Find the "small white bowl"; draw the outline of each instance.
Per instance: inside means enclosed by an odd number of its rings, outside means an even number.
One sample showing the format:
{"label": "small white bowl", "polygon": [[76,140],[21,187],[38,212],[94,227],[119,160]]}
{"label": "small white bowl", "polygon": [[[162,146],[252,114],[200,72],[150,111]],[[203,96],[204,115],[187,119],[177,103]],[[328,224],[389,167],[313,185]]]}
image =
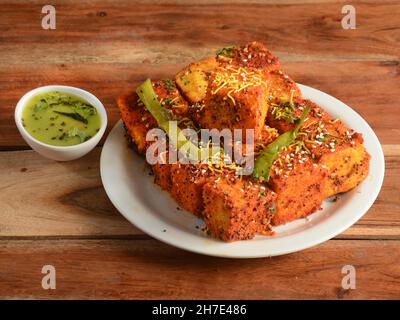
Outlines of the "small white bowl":
{"label": "small white bowl", "polygon": [[[97,97],[87,91],[74,87],[58,85],[52,85],[48,86],[40,87],[26,93],[18,102],[15,109],[15,121],[18,129],[24,139],[33,149],[43,156],[53,160],[64,161],[74,160],[83,156],[92,150],[98,143],[102,137],[107,126],[107,114],[103,105]],[[22,124],[22,112],[28,100],[34,95],[48,91],[57,91],[69,93],[77,96],[85,100],[96,108],[101,118],[101,126],[98,132],[88,140],[79,144],[71,146],[55,146],[44,143],[31,136],[25,129]]]}

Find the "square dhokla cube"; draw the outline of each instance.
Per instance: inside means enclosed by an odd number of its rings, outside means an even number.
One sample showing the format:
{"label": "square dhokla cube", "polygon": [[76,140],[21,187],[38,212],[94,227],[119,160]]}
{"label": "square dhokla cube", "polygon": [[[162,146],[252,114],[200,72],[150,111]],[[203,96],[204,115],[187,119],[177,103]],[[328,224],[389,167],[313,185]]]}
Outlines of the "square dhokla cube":
{"label": "square dhokla cube", "polygon": [[254,139],[259,137],[264,126],[268,106],[267,103],[267,92],[265,79],[260,72],[253,70],[249,70],[239,69],[235,67],[228,67],[224,68],[218,68],[212,75],[210,79],[208,89],[205,98],[201,103],[194,106],[190,110],[193,121],[203,128],[223,130],[224,129],[254,129]]}
{"label": "square dhokla cube", "polygon": [[176,83],[178,87],[181,91],[184,96],[190,104],[195,104],[201,101],[205,98],[209,84],[209,80],[211,75],[218,66],[219,65],[215,57],[208,57],[210,58],[203,59],[197,62],[192,63],[180,71],[175,77]]}
{"label": "square dhokla cube", "polygon": [[177,163],[170,166],[170,171],[171,183],[170,194],[176,201],[180,207],[198,216],[202,216],[204,205],[202,193],[205,183],[211,179],[207,164],[181,164]]}
{"label": "square dhokla cube", "polygon": [[153,165],[152,165],[151,169],[154,176],[154,182],[158,185],[164,190],[168,192],[170,192],[171,188],[172,188],[171,169],[172,165],[168,163],[157,163]]}
{"label": "square dhokla cube", "polygon": [[325,197],[329,197],[336,194],[346,192],[354,188],[367,177],[369,170],[369,166],[370,156],[364,147],[362,135],[348,128],[338,119],[332,119],[325,121],[321,120],[310,125],[302,131],[307,134],[304,144],[310,151],[312,157],[328,170],[328,178],[325,189]]}
{"label": "square dhokla cube", "polygon": [[269,93],[268,98],[269,106],[269,110],[272,110],[272,105],[281,102],[288,102],[292,100],[301,98],[301,94],[300,90],[295,82],[285,73],[281,70],[274,70],[269,73],[269,80],[268,85]]}
{"label": "square dhokla cube", "polygon": [[[117,103],[123,121],[130,139],[136,147],[139,153],[144,154],[147,148],[151,142],[146,142],[146,137],[147,133],[150,129],[158,127],[157,122],[141,102],[136,93],[131,93],[118,98]],[[154,91],[155,91],[162,106],[171,111],[172,115],[174,119],[180,119],[186,116],[189,108],[187,103],[181,96],[174,83],[170,80],[152,81]]]}
{"label": "square dhokla cube", "polygon": [[293,128],[297,120],[306,106],[311,106],[311,110],[302,128],[298,137],[298,146],[304,150],[317,162],[328,170],[328,179],[326,184],[324,193],[325,197],[348,191],[358,185],[368,174],[370,157],[364,148],[362,135],[351,130],[339,119],[334,119],[318,105],[308,100],[299,99],[292,105],[286,103],[275,105],[271,110],[267,119],[268,124],[278,129],[279,132],[285,132]]}
{"label": "square dhokla cube", "polygon": [[277,157],[272,166],[268,183],[269,187],[277,194],[276,207],[276,212],[272,219],[273,226],[287,223],[296,219],[305,217],[319,209],[324,199],[325,184],[327,180],[327,170],[320,165],[314,162],[310,156],[304,151],[291,146],[284,151]]}
{"label": "square dhokla cube", "polygon": [[224,175],[219,178],[213,180],[206,183],[203,188],[204,208],[203,218],[211,235],[224,241],[233,241],[249,239],[253,238],[256,234],[267,235],[271,234],[271,226],[270,222],[275,210],[275,204],[276,194],[263,184],[257,182],[253,182],[245,177],[241,179],[233,175]]}
{"label": "square dhokla cube", "polygon": [[281,101],[288,101],[296,97],[302,97],[299,89],[295,82],[281,69],[279,61],[264,45],[258,42],[252,42],[242,46],[233,48],[226,52],[227,49],[223,50],[221,54],[216,58],[220,61],[225,61],[226,65],[234,65],[246,69],[255,69],[262,72],[264,75],[268,85],[268,102]]}
{"label": "square dhokla cube", "polygon": [[254,41],[242,46],[224,48],[218,52],[217,57],[218,61],[229,63],[233,65],[239,66],[243,68],[251,68],[260,70],[266,73],[276,70],[280,70],[280,64],[278,58],[262,44],[260,42]]}
{"label": "square dhokla cube", "polygon": [[140,154],[145,154],[148,144],[146,141],[146,134],[151,128],[155,128],[157,124],[155,120],[151,115],[138,100],[139,99],[136,93],[131,93],[126,95],[118,97],[117,103],[128,137],[128,138],[136,148]]}
{"label": "square dhokla cube", "polygon": [[177,73],[175,78],[177,85],[185,97],[191,104],[195,104],[204,100],[209,86],[211,76],[215,73],[217,69],[232,67],[243,70],[254,70],[261,71],[266,74],[273,70],[279,70],[279,61],[265,46],[258,42],[252,42],[246,45],[235,47],[224,48],[218,52],[216,57],[209,57],[196,62],[192,63]]}

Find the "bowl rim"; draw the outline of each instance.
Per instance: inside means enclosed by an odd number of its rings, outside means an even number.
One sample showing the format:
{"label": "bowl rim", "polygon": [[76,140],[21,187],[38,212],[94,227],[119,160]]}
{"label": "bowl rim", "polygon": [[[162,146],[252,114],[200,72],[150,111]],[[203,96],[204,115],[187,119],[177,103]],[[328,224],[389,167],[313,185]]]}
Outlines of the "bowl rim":
{"label": "bowl rim", "polygon": [[[16,125],[20,132],[22,131],[33,141],[37,144],[43,147],[55,150],[76,150],[90,145],[95,137],[100,136],[100,140],[106,129],[108,120],[108,119],[106,110],[102,102],[92,93],[83,89],[77,87],[62,85],[48,85],[44,86],[38,87],[27,92],[20,98],[15,107],[14,116]],[[59,91],[69,93],[77,96],[91,103],[99,112],[101,119],[101,125],[99,131],[88,140],[84,142],[69,146],[57,146],[45,143],[32,136],[23,126],[21,116],[23,108],[26,106],[28,99],[35,95],[48,91]],[[24,140],[25,136],[23,136]]]}

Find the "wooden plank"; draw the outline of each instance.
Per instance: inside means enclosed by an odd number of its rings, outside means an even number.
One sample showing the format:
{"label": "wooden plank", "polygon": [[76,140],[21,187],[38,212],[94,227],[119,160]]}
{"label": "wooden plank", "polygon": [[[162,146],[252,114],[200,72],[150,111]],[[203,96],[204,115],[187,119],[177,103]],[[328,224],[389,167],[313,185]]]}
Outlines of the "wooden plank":
{"label": "wooden plank", "polygon": [[[62,84],[81,87],[95,94],[106,106],[109,118],[108,131],[120,117],[114,100],[123,93],[133,90],[146,76],[154,79],[171,77],[178,70],[194,59],[190,56],[184,57],[171,54],[169,60],[157,62],[157,57],[147,60],[145,53],[138,53],[137,60],[131,64],[100,64],[88,63],[78,64],[70,63],[47,65],[0,65],[0,86],[5,94],[0,95],[0,149],[27,148],[15,125],[13,115],[15,105],[20,97],[26,92],[37,86],[52,84]],[[297,82],[305,84],[326,92],[340,99],[360,113],[368,122],[376,132],[382,143],[387,144],[400,144],[400,130],[398,124],[400,120],[397,101],[398,97],[400,77],[400,66],[398,62],[381,62],[347,61],[342,63],[332,62],[290,62],[284,63],[284,67],[287,71]],[[201,56],[212,54],[215,50],[210,50]]]}
{"label": "wooden plank", "polygon": [[[48,84],[63,84],[81,87],[94,93],[104,102],[109,114],[109,131],[119,118],[114,99],[122,93],[132,89],[146,77],[161,78],[170,77],[186,64],[214,52],[216,48],[229,44],[258,40],[265,42],[280,59],[288,73],[297,81],[334,95],[359,112],[371,125],[384,145],[386,174],[383,188],[374,205],[359,222],[334,239],[299,253],[273,258],[242,260],[221,259],[192,254],[151,239],[124,219],[108,201],[99,176],[99,147],[81,160],[64,163],[49,161],[30,151],[0,152],[0,298],[84,298],[251,299],[305,298],[328,299],[400,299],[400,293],[400,140],[398,102],[400,67],[400,30],[399,1],[390,0],[380,1],[375,0],[352,1],[357,11],[357,30],[343,30],[340,25],[342,7],[348,1],[322,0],[200,0],[196,1],[174,0],[135,1],[121,0],[80,1],[56,0],[57,31],[45,31],[40,28],[42,1],[32,0],[29,5],[24,1],[2,1],[0,12],[0,150],[27,149],[26,145],[17,132],[13,120],[13,109],[20,96],[32,88]],[[55,265],[57,272],[57,290],[41,290],[41,267],[46,264]],[[341,288],[343,265],[354,265],[357,273],[357,289],[348,291]]]}
{"label": "wooden plank", "polygon": [[[99,172],[99,160],[101,148],[97,148],[88,155],[78,161],[66,162],[55,162],[43,158],[33,151],[0,152],[0,237],[6,238],[43,237],[70,238],[100,238],[105,237],[116,238],[136,237],[144,234],[129,224],[116,210],[109,201],[101,183]],[[386,145],[384,149],[386,160],[386,176],[382,190],[376,202],[363,218],[352,227],[336,238],[341,239],[400,239],[400,201],[398,195],[400,191],[400,146]]]}
{"label": "wooden plank", "polygon": [[[395,1],[383,4],[378,1],[374,3],[356,3],[358,19],[356,31],[342,30],[341,23],[343,2],[333,3],[284,4],[256,3],[249,5],[245,2],[235,4],[230,1],[215,3],[208,2],[200,3],[187,1],[184,5],[169,3],[143,3],[133,6],[129,0],[116,2],[93,2],[88,0],[77,3],[72,1],[57,1],[57,30],[49,32],[41,28],[41,1],[28,6],[24,2],[3,4],[0,9],[2,18],[0,24],[3,31],[0,37],[1,43],[31,44],[37,45],[48,43],[66,45],[69,41],[76,44],[111,41],[132,41],[139,46],[148,43],[164,45],[167,38],[169,46],[178,44],[195,48],[207,47],[229,43],[244,42],[254,39],[265,40],[276,52],[281,48],[302,56],[337,59],[338,52],[351,59],[397,59],[399,52],[398,42],[400,33],[398,29],[399,17],[395,14],[400,8],[400,4]],[[41,62],[46,55],[42,51],[40,55],[26,56],[28,60],[36,62],[38,56]],[[13,57],[14,52],[5,52],[5,57]],[[295,29],[296,36],[292,36]]]}
{"label": "wooden plank", "polygon": [[[300,5],[295,1],[254,1],[250,6],[239,1],[204,1],[195,3],[188,1],[160,1],[149,3],[142,1],[132,11],[132,2],[124,0],[117,3],[106,1],[87,1],[57,1],[57,30],[49,31],[40,28],[41,1],[32,1],[32,6],[21,2],[5,2],[0,8],[0,84],[2,91],[0,98],[0,150],[26,148],[13,123],[13,109],[20,96],[30,89],[41,85],[59,83],[78,86],[96,93],[105,104],[110,114],[110,127],[118,118],[114,101],[117,96],[135,85],[146,77],[170,77],[185,64],[210,54],[225,44],[242,43],[256,39],[265,42],[280,58],[288,72],[299,82],[313,86],[338,96],[357,110],[371,123],[384,144],[398,143],[400,135],[396,125],[400,117],[396,109],[399,77],[400,33],[398,27],[400,16],[392,14],[400,9],[400,4],[395,1],[384,3],[372,1],[357,3],[358,25],[356,30],[343,30],[340,26],[342,1],[311,0]],[[296,29],[296,37],[291,33]]]}
{"label": "wooden plank", "polygon": [[108,199],[102,186],[99,174],[99,166],[100,148],[96,148],[92,153],[77,161],[65,162],[56,162],[43,158],[37,154],[30,151],[0,153],[0,235],[5,236],[50,236],[87,235],[93,236],[137,234],[139,231],[131,225],[117,212]]}
{"label": "wooden plank", "polygon": [[[31,241],[1,240],[0,245],[0,299],[29,298],[108,299],[112,298],[133,299],[291,299],[373,299],[400,299],[400,241],[330,241],[299,253],[272,258],[239,260],[216,258],[189,253],[153,240],[131,240],[39,241]],[[56,269],[56,290],[41,289],[42,265],[52,264]],[[344,290],[341,285],[343,275],[341,271],[344,265],[353,265],[356,270],[356,290]]]}

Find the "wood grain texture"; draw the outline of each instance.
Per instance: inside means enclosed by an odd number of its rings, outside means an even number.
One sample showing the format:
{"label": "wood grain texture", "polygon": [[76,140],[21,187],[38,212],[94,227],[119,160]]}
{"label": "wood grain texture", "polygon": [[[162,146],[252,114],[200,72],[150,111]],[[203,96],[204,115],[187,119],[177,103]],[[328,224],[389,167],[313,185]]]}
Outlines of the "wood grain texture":
{"label": "wood grain texture", "polygon": [[[291,298],[354,299],[400,299],[400,128],[399,98],[400,86],[400,2],[395,0],[374,0],[352,1],[357,13],[357,30],[341,29],[341,8],[348,0],[209,0],[187,1],[183,0],[91,1],[55,0],[51,2],[57,8],[57,30],[46,31],[41,28],[41,10],[43,0],[22,1],[0,0],[0,298],[151,298],[268,299]],[[241,44],[253,40],[263,41],[279,58],[285,70],[298,82],[326,92],[345,102],[365,118],[377,134],[384,148],[386,172],[383,188],[374,204],[361,220],[334,239],[302,252],[274,258],[243,260],[218,259],[185,252],[152,239],[126,221],[112,205],[102,187],[99,172],[100,146],[82,159],[65,163],[49,161],[39,156],[28,148],[15,127],[13,116],[15,104],[24,93],[36,87],[51,84],[62,84],[80,87],[94,93],[106,106],[109,118],[107,134],[119,118],[115,102],[116,97],[131,90],[145,78],[167,78],[192,61],[213,54],[217,48],[231,44]],[[52,291],[41,290],[41,267],[52,263],[57,268],[57,289]],[[341,287],[341,267],[347,264],[355,265],[357,273],[357,289],[344,291]]]}
{"label": "wood grain texture", "polygon": [[[7,150],[16,146],[27,148],[26,144],[22,139],[14,123],[14,107],[20,97],[34,86],[39,86],[57,83],[81,87],[97,95],[107,108],[109,119],[107,134],[120,117],[115,102],[116,97],[126,92],[130,91],[148,75],[157,78],[166,78],[171,76],[185,64],[177,60],[171,63],[164,63],[160,65],[144,64],[139,71],[125,65],[103,64],[74,64],[23,66],[0,66],[0,81],[2,88],[7,94],[0,96],[2,102],[0,122],[0,148]],[[400,119],[397,103],[400,79],[400,64],[383,62],[360,62],[348,61],[339,63],[335,62],[313,62],[311,66],[309,62],[289,62],[284,64],[285,69],[300,83],[306,84],[328,93],[343,101],[363,116],[376,132],[382,143],[389,144],[400,144],[400,130],[398,126]]]}
{"label": "wood grain texture", "polygon": [[0,201],[1,205],[0,222],[0,236],[93,236],[112,236],[137,234],[139,231],[128,223],[123,217],[119,215],[109,200],[101,184],[99,166],[100,148],[96,148],[94,152],[77,161],[63,162],[56,162],[43,158],[32,151],[10,152],[0,152]]}
{"label": "wood grain texture", "polygon": [[[40,26],[41,1],[34,2],[29,6],[22,2],[4,2],[0,9],[0,86],[3,93],[0,97],[0,149],[26,148],[15,127],[13,120],[13,109],[19,98],[26,92],[35,87],[54,83],[79,86],[96,94],[105,104],[110,117],[110,127],[119,118],[114,101],[118,95],[130,90],[146,77],[157,78],[170,77],[189,62],[214,53],[216,49],[227,44],[242,43],[256,39],[265,42],[281,60],[284,67],[298,82],[312,86],[336,96],[361,113],[376,131],[383,143],[390,144],[399,143],[400,132],[396,125],[400,119],[397,109],[398,84],[400,80],[400,16],[393,13],[400,10],[400,2],[354,2],[357,9],[357,30],[343,30],[340,24],[342,2],[324,1],[309,1],[305,3],[293,1],[269,1],[265,3],[256,1],[251,6],[235,1],[214,1],[191,2],[158,1],[152,4],[142,1],[132,11],[132,1],[104,1],[57,1],[57,30],[43,30]],[[296,34],[291,33],[294,27]]]}
{"label": "wood grain texture", "polygon": [[[1,205],[0,222],[0,237],[14,238],[27,237],[57,237],[61,238],[70,237],[83,238],[116,237],[134,237],[143,234],[138,229],[130,225],[116,210],[109,201],[101,183],[99,172],[99,161],[101,148],[96,148],[93,152],[79,160],[65,163],[56,162],[45,159],[33,151],[0,152],[0,201]],[[386,160],[386,177],[381,193],[373,206],[358,223],[336,238],[340,239],[400,239],[400,205],[397,197],[400,192],[400,147],[389,145],[384,147]]]}
{"label": "wood grain texture", "polygon": [[[367,3],[358,0],[353,3],[357,8],[358,22],[356,32],[341,29],[342,8],[343,4],[339,2],[311,3],[257,3],[249,4],[227,1],[202,3],[187,1],[183,6],[172,2],[156,3],[149,2],[134,6],[131,0],[115,2],[71,1],[57,1],[57,30],[49,32],[41,29],[39,22],[42,3],[38,1],[29,6],[22,2],[9,2],[1,7],[2,23],[5,28],[0,39],[4,42],[34,43],[41,44],[63,43],[88,44],[95,43],[101,45],[94,47],[85,46],[85,52],[75,52],[75,60],[90,55],[100,49],[102,44],[110,45],[116,41],[126,41],[139,47],[157,45],[164,48],[178,46],[188,49],[203,48],[258,39],[270,44],[271,49],[275,52],[289,52],[304,56],[321,58],[341,59],[398,59],[399,49],[397,44],[400,34],[398,27],[399,17],[394,14],[400,7],[397,1],[383,3],[379,1]],[[36,55],[32,55],[28,62],[39,57],[42,61],[45,55],[36,49]],[[69,52],[57,51],[57,56],[62,56]],[[117,45],[111,55],[117,51]],[[297,36],[292,36],[295,29]]]}
{"label": "wood grain texture", "polygon": [[[116,240],[56,241],[52,240],[40,241],[14,241],[3,241],[0,250],[0,298],[71,298],[174,299],[277,299],[281,298],[296,299],[318,298],[323,299],[366,299],[400,298],[400,241],[381,241],[379,251],[376,247],[376,241],[329,241],[320,246],[297,253],[280,257],[244,260],[237,260],[208,257],[190,253],[171,247],[154,240]],[[52,264],[56,269],[57,281],[55,290],[42,290],[41,285],[41,267],[46,264]],[[341,284],[343,275],[341,271],[344,265],[353,265],[356,269],[356,290],[343,290]]]}

